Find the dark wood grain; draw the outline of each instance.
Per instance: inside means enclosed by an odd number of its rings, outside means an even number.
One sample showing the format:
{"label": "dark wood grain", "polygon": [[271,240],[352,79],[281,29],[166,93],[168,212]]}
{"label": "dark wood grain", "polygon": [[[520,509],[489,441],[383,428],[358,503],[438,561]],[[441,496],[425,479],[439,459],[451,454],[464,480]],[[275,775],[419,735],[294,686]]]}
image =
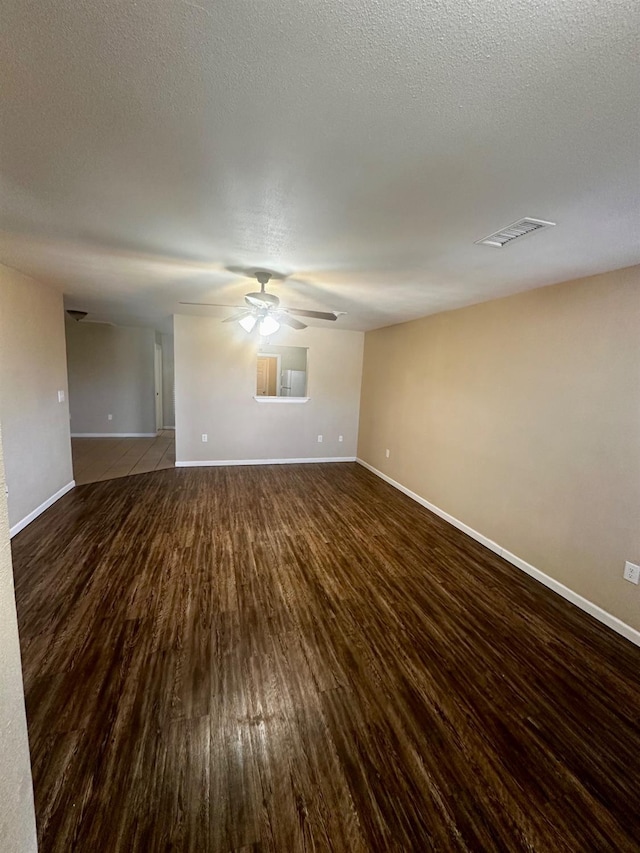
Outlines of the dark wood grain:
{"label": "dark wood grain", "polygon": [[640,851],[640,651],[490,552],[354,464],[166,470],[76,488],[13,539],[13,553],[39,835],[42,851],[198,851],[252,853],[311,851]]}

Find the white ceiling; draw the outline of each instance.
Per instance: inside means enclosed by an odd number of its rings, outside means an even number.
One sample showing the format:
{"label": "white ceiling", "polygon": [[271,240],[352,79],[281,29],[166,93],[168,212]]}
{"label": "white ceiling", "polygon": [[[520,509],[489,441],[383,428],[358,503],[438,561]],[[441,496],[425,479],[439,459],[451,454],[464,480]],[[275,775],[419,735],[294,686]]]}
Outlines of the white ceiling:
{"label": "white ceiling", "polygon": [[[238,303],[251,284],[226,267],[264,266],[295,275],[272,288],[290,306],[347,311],[336,326],[367,329],[529,288],[640,262],[640,67],[638,61],[640,14],[636,0],[403,0],[113,0],[3,0],[0,61],[0,262],[63,287],[67,304],[118,321],[160,324],[186,300]],[[555,220],[558,226],[499,249],[473,245],[474,241],[524,216]]]}

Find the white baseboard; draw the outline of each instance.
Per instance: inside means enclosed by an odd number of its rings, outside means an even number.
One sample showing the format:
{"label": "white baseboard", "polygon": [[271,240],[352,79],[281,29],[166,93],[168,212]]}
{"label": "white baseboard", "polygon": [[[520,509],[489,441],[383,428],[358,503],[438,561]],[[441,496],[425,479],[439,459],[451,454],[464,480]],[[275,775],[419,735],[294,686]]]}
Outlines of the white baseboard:
{"label": "white baseboard", "polygon": [[157,432],[151,433],[71,433],[71,438],[153,438],[157,437]]}
{"label": "white baseboard", "polygon": [[640,632],[558,581],[502,547],[428,501],[358,457],[358,463],[386,482],[452,525],[491,550],[553,591],[636,645],[640,646]]}
{"label": "white baseboard", "polygon": [[167,426],[166,425],[161,428],[164,430],[175,430],[175,425]]}
{"label": "white baseboard", "polygon": [[385,474],[358,457],[357,462],[385,481],[417,502],[438,516],[462,531],[494,552],[501,555],[503,550],[501,546],[468,526],[454,517],[447,513]]}
{"label": "white baseboard", "polygon": [[31,522],[62,497],[68,492],[75,487],[75,480],[72,480],[21,520],[10,528],[10,538],[12,538],[23,529]]}
{"label": "white baseboard", "polygon": [[270,465],[283,464],[323,463],[332,462],[356,462],[356,457],[327,457],[325,458],[297,458],[263,459],[227,460],[187,461],[176,461],[175,467],[209,467],[232,466]]}

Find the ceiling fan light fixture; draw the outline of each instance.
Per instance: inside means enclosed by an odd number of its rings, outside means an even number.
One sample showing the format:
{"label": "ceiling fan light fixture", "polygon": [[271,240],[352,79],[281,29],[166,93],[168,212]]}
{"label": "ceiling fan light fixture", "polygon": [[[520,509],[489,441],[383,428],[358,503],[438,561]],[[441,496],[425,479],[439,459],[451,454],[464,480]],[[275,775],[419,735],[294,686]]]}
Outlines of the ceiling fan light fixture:
{"label": "ceiling fan light fixture", "polygon": [[238,321],[241,327],[249,334],[254,328],[257,321],[256,317],[251,315],[247,315]]}
{"label": "ceiling fan light fixture", "polygon": [[259,334],[266,337],[276,332],[280,327],[280,323],[274,318],[268,315],[260,321],[259,330]]}

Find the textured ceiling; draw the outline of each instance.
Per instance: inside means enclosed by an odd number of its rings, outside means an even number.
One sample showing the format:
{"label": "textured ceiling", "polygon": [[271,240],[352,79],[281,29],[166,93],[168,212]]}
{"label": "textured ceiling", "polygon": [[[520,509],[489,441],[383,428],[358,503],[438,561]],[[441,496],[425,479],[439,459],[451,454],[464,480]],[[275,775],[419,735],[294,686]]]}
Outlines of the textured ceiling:
{"label": "textured ceiling", "polygon": [[[289,306],[345,310],[337,325],[347,328],[371,328],[516,291],[640,262],[640,133],[639,10],[635,0],[385,0],[199,0],[114,0],[3,0],[0,54],[0,261],[64,288],[67,304],[114,319],[159,324],[186,300],[237,303],[251,284],[227,268],[265,266],[292,275],[273,288]],[[526,215],[556,221],[559,225],[500,250],[474,245],[474,241]]]}

